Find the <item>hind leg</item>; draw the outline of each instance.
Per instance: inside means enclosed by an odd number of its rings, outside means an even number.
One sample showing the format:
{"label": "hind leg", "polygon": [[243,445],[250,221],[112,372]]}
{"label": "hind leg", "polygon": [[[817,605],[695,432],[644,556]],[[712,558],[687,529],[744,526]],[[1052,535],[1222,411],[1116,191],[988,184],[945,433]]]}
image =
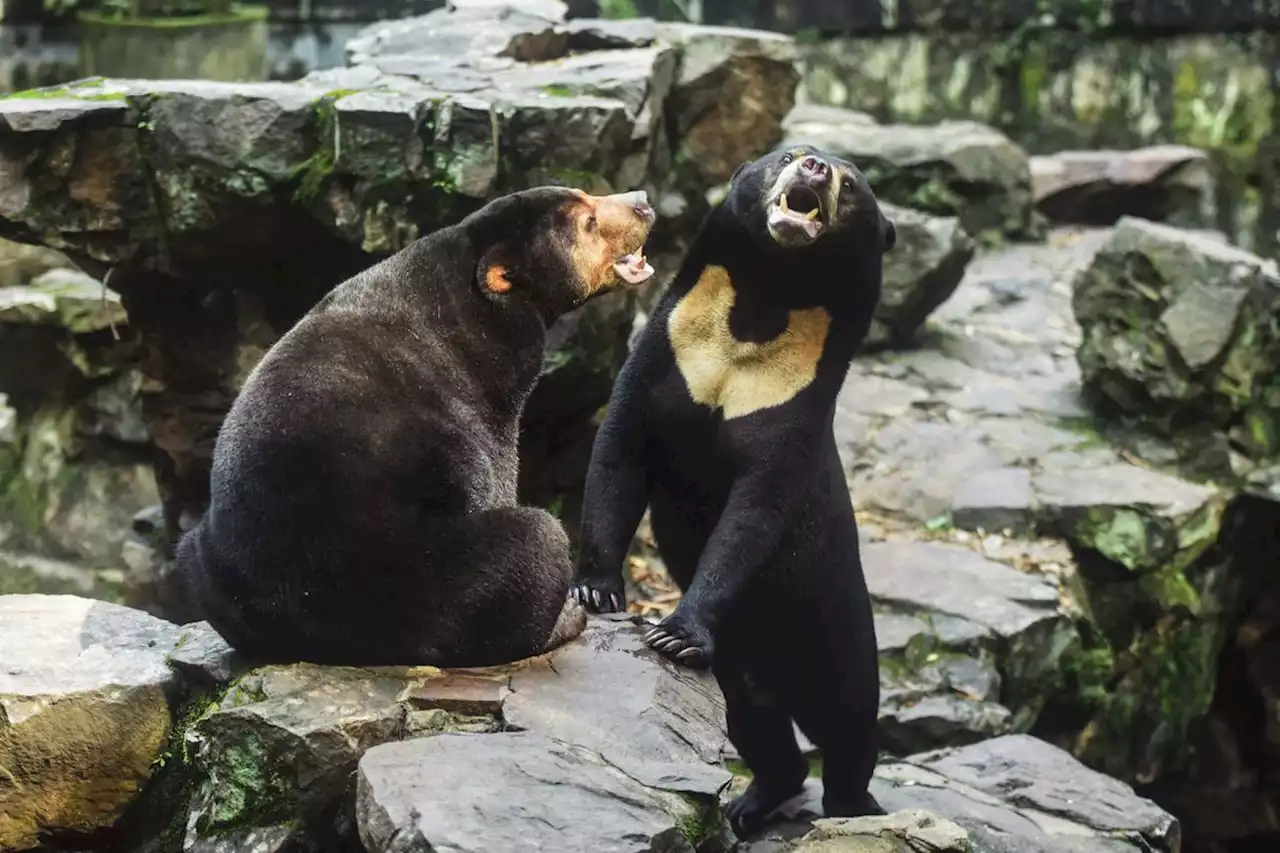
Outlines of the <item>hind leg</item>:
{"label": "hind leg", "polygon": [[462,524],[452,521],[441,524],[449,529],[446,547],[434,549],[433,560],[453,560],[460,582],[455,582],[451,601],[440,601],[441,628],[433,633],[442,638],[436,643],[437,655],[447,659],[450,666],[479,666],[503,663],[543,653],[581,634],[586,622],[585,610],[568,596],[573,567],[569,541],[560,523],[543,509],[519,506],[498,508],[467,516]]}
{"label": "hind leg", "polygon": [[800,792],[807,774],[807,764],[796,742],[791,717],[785,708],[758,688],[735,663],[721,660],[712,667],[725,699],[729,737],[754,777],[746,791],[726,806],[723,812],[738,836],[745,836],[762,827],[771,813],[783,803]]}
{"label": "hind leg", "polygon": [[847,655],[840,655],[835,667],[826,670],[823,676],[800,680],[792,701],[792,709],[799,727],[820,751],[823,762],[823,808],[825,817],[851,817],[885,814],[868,789],[877,761],[878,674],[875,659],[852,667]]}

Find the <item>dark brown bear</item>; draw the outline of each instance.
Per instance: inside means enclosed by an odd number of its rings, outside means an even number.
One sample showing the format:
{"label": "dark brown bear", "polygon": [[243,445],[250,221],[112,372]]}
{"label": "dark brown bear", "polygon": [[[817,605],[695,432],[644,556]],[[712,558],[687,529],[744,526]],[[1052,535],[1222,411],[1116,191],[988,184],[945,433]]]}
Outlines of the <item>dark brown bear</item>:
{"label": "dark brown bear", "polygon": [[251,374],[221,427],[214,454],[209,509],[177,546],[179,573],[206,619],[239,651],[258,660],[304,660],[328,664],[474,666],[495,664],[538,654],[580,633],[586,620],[581,608],[564,605],[573,569],[568,541],[558,521],[544,510],[517,505],[517,440],[521,411],[540,373],[547,327],[560,315],[615,286],[640,283],[653,274],[641,251],[655,217],[642,192],[596,197],[568,188],[544,187],[505,196],[337,286],[274,345]]}

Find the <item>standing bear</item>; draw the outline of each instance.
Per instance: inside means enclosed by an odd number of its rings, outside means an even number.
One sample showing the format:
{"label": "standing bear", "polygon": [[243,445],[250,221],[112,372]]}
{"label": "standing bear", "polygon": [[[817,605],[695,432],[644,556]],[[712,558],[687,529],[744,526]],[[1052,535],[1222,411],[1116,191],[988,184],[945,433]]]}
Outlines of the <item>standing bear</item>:
{"label": "standing bear", "polygon": [[441,229],[336,287],[275,344],[251,373],[221,427],[213,456],[210,507],[177,544],[178,574],[201,613],[232,645],[250,658],[355,665],[483,666],[539,654],[582,632],[586,613],[567,599],[573,566],[569,543],[559,522],[549,512],[517,504],[517,442],[521,413],[542,367],[547,327],[560,315],[612,287],[638,284],[654,274],[641,251],[655,217],[642,192],[596,197],[568,188],[541,187],[498,198],[453,226]]}
{"label": "standing bear", "polygon": [[822,752],[826,816],[853,816],[882,813],[867,788],[877,759],[878,659],[870,602],[860,560],[857,526],[832,429],[836,401],[852,359],[867,334],[882,288],[882,255],[894,246],[897,234],[857,167],[810,146],[793,146],[738,167],[724,201],[706,217],[674,281],[653,313],[622,369],[595,442],[585,489],[581,551],[572,596],[593,611],[617,611],[625,605],[621,568],[635,531],[648,504],[656,543],[683,596],[676,610],[646,635],[647,644],[676,663],[711,668],[725,696],[729,736],[754,776],[748,790],[725,809],[736,831],[749,834],[802,788],[808,769],[794,736],[793,721]]}

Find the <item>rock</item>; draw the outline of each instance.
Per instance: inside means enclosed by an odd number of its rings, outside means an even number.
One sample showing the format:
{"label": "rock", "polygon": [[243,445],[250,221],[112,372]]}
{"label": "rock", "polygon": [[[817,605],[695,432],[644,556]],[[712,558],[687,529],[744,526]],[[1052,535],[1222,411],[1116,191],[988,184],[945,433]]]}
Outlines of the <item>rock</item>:
{"label": "rock", "polygon": [[1092,225],[1113,225],[1121,216],[1132,216],[1155,221],[1181,220],[1187,224],[1198,223],[1213,186],[1209,156],[1203,150],[1179,145],[1158,145],[1129,151],[1113,150],[1064,151],[1050,156],[1037,156],[1030,159],[1033,194],[1037,209],[1052,222]]}
{"label": "rock", "polygon": [[[1088,769],[1061,750],[1027,735],[1011,735],[955,750],[912,756],[910,763],[946,777],[951,782],[976,790],[990,797],[1006,798],[1022,815],[1041,824],[1050,836],[1071,834],[1072,824],[1102,836],[1141,838],[1153,850],[1178,851],[1181,837],[1178,821],[1149,800],[1136,796],[1129,786]],[[1053,827],[1053,818],[1063,823]]]}
{"label": "rock", "polygon": [[32,279],[28,285],[0,288],[0,323],[42,325],[54,325],[74,334],[91,333],[126,324],[127,319],[118,294],[104,288],[98,280],[77,270],[67,269],[51,269]]}
{"label": "rock", "polygon": [[8,471],[0,459],[0,480],[8,486],[0,496],[0,546],[54,559],[83,562],[92,569],[122,569],[120,550],[128,533],[131,517],[139,509],[158,501],[153,470],[143,461],[117,457],[81,459],[82,441],[77,434],[77,412],[47,405],[33,413],[25,423],[19,423],[20,445]]}
{"label": "rock", "polygon": [[187,849],[203,850],[236,838],[242,843],[263,830],[288,828],[290,834],[307,830],[324,833],[314,826],[347,794],[356,762],[368,747],[405,736],[407,708],[398,701],[406,682],[393,676],[383,676],[361,670],[297,665],[257,669],[236,681],[223,698],[194,724],[187,734],[189,748],[205,779],[193,802],[186,840]]}
{"label": "rock", "polygon": [[[372,746],[427,736],[434,742],[447,733],[483,734],[486,743],[496,732],[518,730],[565,745],[570,765],[600,766],[606,775],[626,776],[626,785],[712,800],[732,777],[719,765],[726,740],[723,703],[711,675],[677,668],[643,646],[641,628],[624,619],[592,619],[584,636],[547,657],[481,670],[443,671],[429,667],[361,669],[299,665],[261,667],[237,677],[220,700],[202,713],[185,734],[193,762],[203,778],[186,819],[188,850],[238,849],[218,845],[259,843],[292,844],[308,839],[354,840],[349,815],[355,764]],[[193,677],[220,680],[237,665],[223,642],[204,624],[183,626],[184,637],[170,657],[175,665]]]}
{"label": "rock", "polygon": [[781,140],[799,78],[794,42],[790,38],[757,30],[665,23],[658,25],[658,38],[680,46],[681,62],[668,110],[668,121],[678,142],[671,153],[675,161],[694,175],[694,186],[708,187],[728,181],[739,164],[757,157]]}
{"label": "rock", "polygon": [[894,754],[906,754],[943,745],[965,744],[1008,732],[1016,724],[1024,728],[1033,722],[1046,698],[1041,685],[1075,643],[1075,629],[1059,609],[1059,591],[1052,581],[1020,572],[963,548],[931,543],[894,541],[866,543],[861,550],[869,590],[877,610],[877,635],[881,653],[882,696],[880,726],[885,749]]}
{"label": "rock", "polygon": [[9,782],[0,789],[0,847],[13,851],[38,847],[43,833],[88,832],[114,824],[141,789],[166,745],[171,724],[168,694],[177,679],[165,660],[182,633],[177,626],[118,605],[70,596],[0,595],[0,763]]}
{"label": "rock", "polygon": [[[871,783],[871,792],[890,816],[839,821],[821,819],[821,782],[811,778],[804,792],[780,810],[786,822],[766,829],[745,848],[750,853],[781,853],[785,851],[846,851],[892,853],[903,849],[894,842],[915,842],[908,850],[960,849],[978,853],[1174,853],[1180,849],[1182,835],[1178,820],[1127,786],[1085,767],[1067,753],[1027,735],[1008,735],[961,748],[929,752],[879,764]],[[841,834],[852,831],[885,843],[869,846],[867,841],[845,842]],[[805,846],[821,840],[832,846]],[[805,834],[802,842],[789,841]]]}
{"label": "rock", "polygon": [[1181,452],[1186,457],[1201,451],[1195,433],[1205,425],[1229,437],[1233,449],[1255,460],[1280,455],[1280,337],[1271,328],[1271,319],[1280,308],[1280,273],[1273,262],[1194,232],[1127,217],[1120,220],[1106,244],[1075,283],[1074,310],[1083,331],[1078,357],[1086,388],[1112,412],[1141,419],[1144,426],[1171,437],[1192,432]]}
{"label": "rock", "polygon": [[237,663],[237,653],[206,621],[182,626],[182,631],[174,648],[168,657],[168,662],[179,671],[190,681],[211,685],[222,684],[230,681]]}
{"label": "rock", "polygon": [[795,849],[799,853],[894,853],[969,853],[970,847],[968,836],[964,829],[948,820],[941,819],[917,809],[900,811],[884,816],[817,820],[813,831],[807,834]]}
{"label": "rock", "polygon": [[885,202],[881,206],[883,214],[895,224],[898,244],[884,258],[884,287],[865,346],[870,347],[886,344],[902,345],[908,342],[930,313],[952,295],[963,276],[965,267],[974,255],[974,244],[955,217],[936,217]]}
{"label": "rock", "polygon": [[51,270],[71,268],[72,264],[62,253],[40,246],[34,246],[0,239],[0,291],[6,288],[26,285],[39,276]]}
{"label": "rock", "polygon": [[[1233,492],[1178,472],[1176,453],[1155,459],[1129,426],[1099,419],[1083,404],[1072,282],[1115,237],[1105,229],[1059,229],[1042,245],[1011,245],[977,254],[953,295],[936,309],[911,351],[869,352],[853,363],[833,424],[865,538],[864,560],[876,603],[883,676],[881,726],[887,747],[895,754],[966,743],[1006,732],[1031,732],[1069,750],[1089,766],[1115,777],[1170,793],[1226,741],[1197,734],[1216,705],[1217,686],[1239,667],[1224,664],[1224,643],[1238,632],[1244,554],[1256,554],[1275,523],[1269,515],[1240,521]],[[1059,619],[1025,641],[1006,643],[977,614],[993,604],[972,589],[1004,590],[950,566],[981,567],[983,558],[1021,583],[1036,582],[1052,595],[1030,606],[1013,591],[996,594],[994,613],[1039,613]],[[1258,802],[1259,787],[1234,780],[1214,796]],[[1181,801],[1209,796],[1198,781]],[[1099,318],[1123,316],[1100,307]]]}
{"label": "rock", "polygon": [[[723,181],[741,160],[756,156],[777,139],[797,81],[792,40],[772,33],[655,24],[651,21],[566,21],[563,3],[462,3],[410,19],[374,23],[347,44],[351,66],[316,72],[295,83],[93,80],[0,101],[0,235],[44,242],[72,256],[95,276],[108,270],[146,353],[142,394],[148,430],[159,454],[158,481],[168,536],[175,537],[180,516],[196,517],[206,505],[210,456],[222,415],[262,353],[331,287],[430,230],[455,221],[497,194],[538,183],[569,184],[599,192],[635,188],[700,200],[708,182]],[[523,501],[552,506],[572,519],[600,408],[624,356],[636,295],[620,293],[564,318],[553,329],[544,375],[526,410],[521,448]],[[680,240],[679,229],[657,230],[648,254],[660,258]]]}
{"label": "rock", "polygon": [[512,694],[503,707],[507,725],[587,746],[621,767],[630,759],[693,765],[718,763],[726,744],[723,700],[713,678],[706,673],[673,666],[643,645],[643,630],[627,619],[592,619],[580,640],[566,646],[545,660],[539,658],[512,674]]}
{"label": "rock", "polygon": [[784,122],[786,144],[814,144],[856,163],[868,178],[879,199],[941,216],[956,216],[967,232],[982,241],[1003,237],[1036,237],[1041,232],[1034,220],[1029,163],[1025,152],[1000,132],[988,126],[969,121],[949,121],[930,126],[898,124],[882,125],[869,120],[865,114],[805,104],[797,105]]}
{"label": "rock", "polygon": [[361,840],[369,852],[445,849],[493,850],[550,849],[586,853],[613,851],[691,851],[720,831],[715,793],[696,795],[644,784],[587,748],[527,732],[486,735],[451,734],[375,747],[359,762],[357,812]]}

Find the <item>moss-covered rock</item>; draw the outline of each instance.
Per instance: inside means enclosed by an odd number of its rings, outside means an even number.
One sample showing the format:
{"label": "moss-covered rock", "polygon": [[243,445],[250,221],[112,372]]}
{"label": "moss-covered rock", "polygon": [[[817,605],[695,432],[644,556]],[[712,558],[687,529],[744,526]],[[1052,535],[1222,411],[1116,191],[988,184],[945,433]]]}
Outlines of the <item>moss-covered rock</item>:
{"label": "moss-covered rock", "polygon": [[1140,420],[1143,427],[1184,442],[1184,456],[1197,455],[1208,432],[1225,436],[1233,452],[1256,461],[1280,455],[1280,333],[1274,321],[1280,309],[1280,273],[1273,263],[1208,236],[1127,217],[1118,224],[1107,243],[1075,283],[1074,311],[1084,333],[1078,356],[1085,385],[1101,405],[1114,414]]}

